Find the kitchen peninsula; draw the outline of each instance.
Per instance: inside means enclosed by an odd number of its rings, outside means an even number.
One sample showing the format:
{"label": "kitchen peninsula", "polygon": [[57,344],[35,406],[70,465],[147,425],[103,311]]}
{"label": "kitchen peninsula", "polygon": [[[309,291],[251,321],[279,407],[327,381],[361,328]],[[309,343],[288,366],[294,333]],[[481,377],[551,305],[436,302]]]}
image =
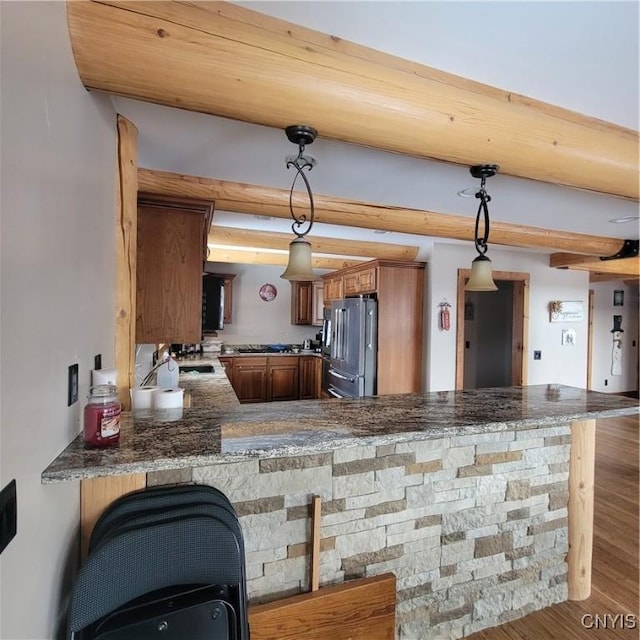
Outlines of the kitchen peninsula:
{"label": "kitchen peninsula", "polygon": [[590,558],[579,555],[581,548],[590,547],[591,523],[588,510],[593,479],[593,435],[596,418],[638,413],[636,400],[554,385],[382,396],[354,399],[239,405],[221,366],[213,374],[183,374],[180,385],[191,391],[192,405],[178,421],[163,421],[161,416],[124,414],[120,446],[112,449],[86,451],[79,437],[41,474],[43,483],[147,472],[148,483],[190,481],[215,485],[228,495],[238,511],[245,536],[249,596],[253,602],[281,597],[306,588],[310,495],[323,496],[321,584],[392,571],[397,577],[397,616],[400,638],[461,637],[563,600],[585,598],[589,588]]}

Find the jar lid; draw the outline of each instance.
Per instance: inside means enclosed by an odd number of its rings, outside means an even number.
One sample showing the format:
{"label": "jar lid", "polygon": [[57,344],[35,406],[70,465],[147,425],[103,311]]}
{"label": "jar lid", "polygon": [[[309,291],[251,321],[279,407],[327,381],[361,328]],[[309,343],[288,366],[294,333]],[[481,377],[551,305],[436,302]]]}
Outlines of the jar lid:
{"label": "jar lid", "polygon": [[100,400],[104,401],[111,400],[117,397],[117,387],[114,385],[110,385],[107,384],[103,385],[97,385],[90,387],[88,396],[89,400]]}

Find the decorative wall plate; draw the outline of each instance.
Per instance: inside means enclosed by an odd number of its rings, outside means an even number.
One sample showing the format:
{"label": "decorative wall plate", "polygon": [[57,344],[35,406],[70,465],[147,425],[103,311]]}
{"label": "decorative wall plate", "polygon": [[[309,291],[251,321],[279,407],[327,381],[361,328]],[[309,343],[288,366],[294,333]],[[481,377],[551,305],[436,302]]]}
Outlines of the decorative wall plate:
{"label": "decorative wall plate", "polygon": [[259,291],[259,295],[262,300],[267,302],[271,301],[276,298],[277,294],[277,290],[275,286],[269,283],[265,283],[260,287]]}

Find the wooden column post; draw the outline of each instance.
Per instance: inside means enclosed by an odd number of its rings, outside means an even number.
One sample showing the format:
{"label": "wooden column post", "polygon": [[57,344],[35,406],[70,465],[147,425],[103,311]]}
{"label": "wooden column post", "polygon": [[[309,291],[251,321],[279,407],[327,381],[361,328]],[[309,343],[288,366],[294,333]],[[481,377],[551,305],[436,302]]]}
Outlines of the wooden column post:
{"label": "wooden column post", "polygon": [[568,566],[568,600],[583,600],[589,597],[591,588],[594,506],[595,444],[595,420],[574,421],[571,425],[571,446],[569,476],[569,505],[568,509],[569,549],[567,560]]}

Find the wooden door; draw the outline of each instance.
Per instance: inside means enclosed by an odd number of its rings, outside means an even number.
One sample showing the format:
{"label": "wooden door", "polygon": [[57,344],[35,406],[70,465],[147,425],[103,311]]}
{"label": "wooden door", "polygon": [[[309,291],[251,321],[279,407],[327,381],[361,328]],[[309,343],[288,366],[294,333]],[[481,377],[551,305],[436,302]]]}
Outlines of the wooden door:
{"label": "wooden door", "polygon": [[299,362],[299,399],[317,399],[320,397],[318,391],[318,365],[321,364],[321,358],[313,356],[301,356]]}
{"label": "wooden door", "polygon": [[269,358],[269,380],[267,398],[268,401],[285,401],[298,399],[298,356],[281,356]]}
{"label": "wooden door", "polygon": [[296,325],[310,325],[312,320],[312,294],[313,296],[312,282],[291,282],[291,324]]}
{"label": "wooden door", "polygon": [[[511,385],[516,386],[526,385],[528,377],[527,359],[528,355],[529,280],[529,274],[518,272],[493,271],[493,278],[499,286],[499,281],[513,281],[513,305],[512,328],[512,352]],[[457,288],[456,313],[456,389],[464,389],[465,343],[465,292],[464,288],[470,276],[470,269],[458,269],[458,284]],[[490,292],[481,295],[491,295]]]}
{"label": "wooden door", "polygon": [[233,375],[232,384],[240,403],[266,402],[267,398],[267,357],[242,357],[240,358],[234,358]]}

